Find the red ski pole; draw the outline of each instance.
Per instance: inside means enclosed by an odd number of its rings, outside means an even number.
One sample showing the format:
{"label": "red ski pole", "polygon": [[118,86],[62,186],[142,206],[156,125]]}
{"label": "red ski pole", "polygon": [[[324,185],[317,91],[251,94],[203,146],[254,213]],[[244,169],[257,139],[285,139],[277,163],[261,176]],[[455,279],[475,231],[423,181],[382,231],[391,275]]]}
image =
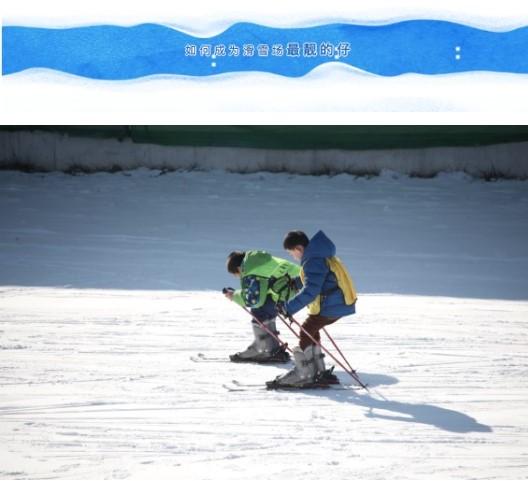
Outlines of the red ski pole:
{"label": "red ski pole", "polygon": [[322,329],[335,348],[339,353],[349,368],[353,373],[357,375],[357,373],[351,366],[347,359],[341,351],[333,339],[327,331],[325,327],[322,328],[324,329]]}
{"label": "red ski pole", "polygon": [[[361,381],[354,370],[350,370],[346,367],[329,351],[319,342],[308,332],[303,327],[300,323],[295,320],[292,316],[288,316],[290,320],[294,323],[311,339],[313,343],[317,345],[327,354],[342,368],[350,375],[357,384],[369,392],[368,386],[361,382]],[[279,318],[287,325],[287,321],[282,314],[278,313]]]}
{"label": "red ski pole", "polygon": [[[292,349],[288,346],[288,344],[280,339],[277,334],[276,334],[266,327],[257,317],[253,315],[249,309],[242,305],[239,306],[245,311],[257,322],[259,326],[274,338],[277,342],[291,353],[293,354],[293,353]],[[224,294],[229,291],[230,291],[230,289],[224,288],[222,291]]]}
{"label": "red ski pole", "polygon": [[288,329],[299,339],[300,339],[300,334],[295,331],[291,326],[291,325],[286,322],[284,322],[284,320],[279,314],[279,316]]}

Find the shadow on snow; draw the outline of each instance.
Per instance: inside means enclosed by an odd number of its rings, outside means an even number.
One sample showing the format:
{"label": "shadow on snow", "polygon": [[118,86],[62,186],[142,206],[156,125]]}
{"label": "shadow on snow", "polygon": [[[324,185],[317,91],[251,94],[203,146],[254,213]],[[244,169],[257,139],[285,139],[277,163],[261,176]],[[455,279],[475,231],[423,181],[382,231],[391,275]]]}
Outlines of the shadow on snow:
{"label": "shadow on snow", "polygon": [[[474,418],[461,412],[428,404],[417,404],[400,402],[376,398],[376,393],[369,394],[362,391],[310,390],[306,390],[302,393],[318,397],[327,397],[335,401],[363,407],[369,410],[365,413],[365,417],[429,425],[447,431],[458,433],[480,432],[485,433],[493,431],[491,427],[477,422]],[[372,388],[382,385],[394,384],[398,382],[397,378],[385,375],[362,373],[358,373],[360,378]]]}

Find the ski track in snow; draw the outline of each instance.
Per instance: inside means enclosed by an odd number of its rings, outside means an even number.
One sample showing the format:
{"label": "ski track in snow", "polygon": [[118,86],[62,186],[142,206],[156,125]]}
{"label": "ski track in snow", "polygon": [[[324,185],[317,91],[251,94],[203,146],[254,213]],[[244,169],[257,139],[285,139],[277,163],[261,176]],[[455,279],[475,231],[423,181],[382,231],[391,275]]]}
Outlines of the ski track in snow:
{"label": "ski track in snow", "polygon": [[[368,180],[343,176],[320,178],[268,174],[243,176],[220,173],[176,173],[159,176],[156,172],[139,171],[125,174],[84,176],[0,172],[0,479],[71,478],[317,479],[398,478],[504,479],[525,478],[528,471],[528,349],[526,284],[528,184],[521,182],[476,183],[460,175],[423,180],[385,176]],[[320,225],[334,238],[359,287],[358,314],[337,322],[329,330],[372,391],[328,391],[280,392],[256,390],[229,392],[221,385],[235,380],[263,384],[289,367],[190,361],[199,353],[222,358],[250,344],[251,328],[246,314],[213,289],[235,283],[224,271],[225,254],[235,248],[266,248],[280,255],[281,236],[292,226],[312,230]],[[350,383],[345,372],[336,369],[342,383]],[[294,345],[292,335],[283,327],[284,338]],[[297,210],[309,198],[309,211]],[[258,201],[267,209],[259,215]]]}
{"label": "ski track in snow", "polygon": [[[0,439],[3,478],[61,478],[184,476],[203,478],[320,478],[381,477],[518,478],[525,472],[528,426],[526,410],[528,364],[526,327],[527,303],[388,295],[361,295],[359,314],[332,326],[332,333],[372,391],[325,391],[287,392],[259,391],[227,392],[221,385],[234,379],[255,383],[272,379],[287,367],[245,365],[222,362],[193,362],[189,357],[199,352],[221,358],[246,346],[251,331],[245,313],[215,292],[126,291],[4,287],[0,297],[2,325]],[[337,370],[342,383],[351,383],[344,371]],[[503,308],[502,322],[496,322],[496,307]],[[264,458],[266,469],[256,469]],[[28,346],[24,349],[8,349],[17,345]]]}

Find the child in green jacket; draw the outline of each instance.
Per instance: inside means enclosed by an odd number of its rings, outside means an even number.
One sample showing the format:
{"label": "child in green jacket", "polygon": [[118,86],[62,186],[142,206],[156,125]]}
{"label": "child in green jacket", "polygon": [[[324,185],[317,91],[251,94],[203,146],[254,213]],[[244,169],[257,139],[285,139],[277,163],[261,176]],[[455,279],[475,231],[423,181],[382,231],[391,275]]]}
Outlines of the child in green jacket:
{"label": "child in green jacket", "polygon": [[[224,295],[231,300],[250,309],[252,315],[273,333],[278,334],[275,323],[278,302],[284,302],[295,296],[298,288],[302,285],[299,277],[300,267],[284,259],[275,257],[264,251],[234,251],[227,257],[227,271],[240,278],[241,288],[237,290],[225,290]],[[264,363],[289,361],[289,355],[276,339],[260,326],[256,321],[252,320],[254,340],[245,351],[239,352],[230,356],[232,362],[251,362]]]}

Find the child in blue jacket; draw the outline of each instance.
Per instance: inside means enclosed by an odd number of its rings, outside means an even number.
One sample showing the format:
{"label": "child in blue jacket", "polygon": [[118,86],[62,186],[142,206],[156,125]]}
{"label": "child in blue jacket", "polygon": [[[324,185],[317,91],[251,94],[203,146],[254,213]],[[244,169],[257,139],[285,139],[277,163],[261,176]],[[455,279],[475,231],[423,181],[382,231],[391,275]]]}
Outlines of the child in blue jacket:
{"label": "child in blue jacket", "polygon": [[357,297],[353,282],[341,261],[335,256],[336,248],[332,241],[320,230],[310,240],[303,231],[290,231],[285,237],[283,246],[294,259],[300,261],[301,267],[300,274],[303,286],[296,296],[279,306],[285,316],[292,316],[308,305],[310,313],[302,325],[304,329],[300,334],[300,345],[294,349],[295,369],[267,383],[268,387],[312,387],[320,383],[339,383],[337,377],[324,367],[324,356],[320,346],[314,343],[310,336],[320,343],[320,332],[322,328],[335,322],[343,316],[354,314]]}

